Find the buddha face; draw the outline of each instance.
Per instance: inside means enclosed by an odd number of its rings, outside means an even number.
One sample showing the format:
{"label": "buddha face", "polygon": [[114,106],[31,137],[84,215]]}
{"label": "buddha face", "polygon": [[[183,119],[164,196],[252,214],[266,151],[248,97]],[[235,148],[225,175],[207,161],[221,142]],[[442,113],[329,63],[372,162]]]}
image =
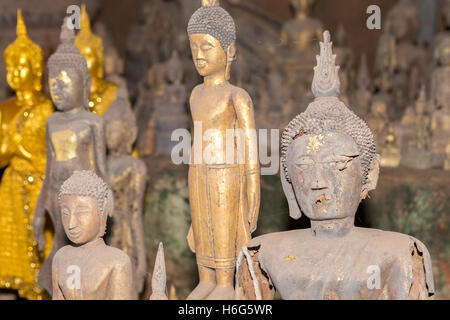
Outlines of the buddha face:
{"label": "buddha face", "polygon": [[288,169],[296,199],[303,213],[312,220],[325,220],[346,218],[355,214],[362,196],[361,167],[357,145],[348,134],[332,131],[315,135],[302,135],[292,142],[289,148],[287,156]]}
{"label": "buddha face", "polygon": [[102,216],[99,211],[97,199],[88,196],[66,195],[61,196],[61,207],[62,223],[66,234],[70,241],[76,244],[83,244],[88,243],[102,236],[106,222],[106,215]]}
{"label": "buddha face", "polygon": [[28,57],[25,53],[22,53],[18,55],[13,55],[6,58],[6,76],[8,85],[15,91],[22,89],[32,89],[34,83],[35,77],[32,71],[31,63]]}
{"label": "buddha face", "polygon": [[56,107],[60,111],[66,111],[83,105],[84,95],[84,89],[83,80],[81,74],[77,71],[73,69],[66,69],[64,70],[60,70],[58,73],[54,74],[50,70],[49,84],[51,97]]}
{"label": "buddha face", "polygon": [[227,57],[225,52],[222,48],[219,41],[211,35],[205,34],[194,34],[190,36],[190,43],[193,60],[196,68],[199,74],[204,77],[220,73],[224,73],[226,68],[227,62]]}

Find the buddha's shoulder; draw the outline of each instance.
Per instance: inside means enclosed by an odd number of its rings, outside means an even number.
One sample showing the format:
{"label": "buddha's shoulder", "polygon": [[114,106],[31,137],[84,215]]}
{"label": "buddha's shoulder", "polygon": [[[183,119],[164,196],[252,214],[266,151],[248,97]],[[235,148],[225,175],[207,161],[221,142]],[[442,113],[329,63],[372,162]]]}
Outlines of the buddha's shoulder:
{"label": "buddha's shoulder", "polygon": [[271,233],[259,236],[254,238],[250,240],[247,246],[250,248],[255,247],[283,247],[286,245],[291,245],[294,243],[299,243],[303,240],[305,240],[311,237],[311,232],[309,228],[307,229],[300,229],[288,231],[279,232]]}
{"label": "buddha's shoulder", "polygon": [[130,267],[131,265],[131,261],[128,255],[123,251],[117,248],[109,246],[105,246],[101,251],[104,258],[114,265],[116,267],[123,268]]}
{"label": "buddha's shoulder", "polygon": [[365,240],[369,242],[372,247],[376,248],[381,249],[386,252],[406,252],[410,253],[410,250],[416,247],[419,251],[428,253],[426,246],[418,239],[409,235],[396,232],[379,230],[380,229],[365,228],[361,228],[357,227],[353,233],[354,241],[357,241],[358,239]]}
{"label": "buddha's shoulder", "polygon": [[50,98],[43,94],[41,94],[39,98],[38,103],[35,108],[38,112],[48,116],[55,111],[54,110],[53,104]]}
{"label": "buddha's shoulder", "polygon": [[5,100],[0,103],[0,109],[3,109],[12,106],[16,106],[17,104],[16,102],[17,100],[15,96],[13,97],[11,97]]}

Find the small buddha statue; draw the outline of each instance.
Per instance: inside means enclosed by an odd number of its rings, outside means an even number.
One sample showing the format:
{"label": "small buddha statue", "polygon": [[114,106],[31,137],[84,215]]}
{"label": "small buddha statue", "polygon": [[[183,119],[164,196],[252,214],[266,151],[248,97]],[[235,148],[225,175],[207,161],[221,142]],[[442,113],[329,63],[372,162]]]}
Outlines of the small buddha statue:
{"label": "small buddha statue", "polygon": [[132,273],[132,266],[129,256],[119,249],[106,245],[103,239],[106,228],[107,217],[112,214],[114,201],[112,191],[106,182],[92,171],[74,171],[72,175],[62,184],[58,195],[61,219],[64,230],[71,243],[59,249],[54,256],[52,268],[53,294],[53,300],[128,300],[137,299],[134,291]]}
{"label": "small buddha statue", "polygon": [[433,71],[431,77],[431,97],[433,108],[431,119],[431,128],[432,136],[431,140],[432,166],[438,168],[442,168],[444,163],[445,155],[445,149],[448,143],[448,138],[450,135],[450,37],[441,40],[435,50],[435,54],[436,66]]}
{"label": "small buddha statue", "polygon": [[102,116],[116,98],[117,90],[117,85],[103,79],[104,75],[103,67],[104,59],[104,51],[102,39],[93,33],[92,33],[88,16],[85,5],[82,5],[80,24],[81,28],[75,39],[75,44],[78,48],[81,54],[85,57],[92,80],[89,105],[89,110]]}
{"label": "small buddha statue", "polygon": [[62,183],[70,177],[75,170],[92,170],[102,177],[106,177],[106,152],[104,126],[104,120],[100,116],[89,111],[88,105],[91,79],[88,69],[86,60],[73,43],[75,38],[74,31],[67,27],[67,21],[64,20],[60,37],[61,42],[56,51],[48,60],[50,94],[57,111],[48,118],[46,126],[47,138],[47,159],[44,179],[35,208],[33,225],[35,238],[38,244],[39,250],[43,250],[45,243],[43,232],[46,220],[46,212],[48,212],[55,232],[52,250],[40,269],[38,281],[39,286],[48,292],[52,293],[51,268],[54,254],[69,241],[64,231],[60,215],[60,209],[58,199],[58,193]]}
{"label": "small buddha statue", "polygon": [[337,62],[340,67],[341,99],[346,105],[349,105],[349,97],[351,96],[354,89],[353,83],[355,78],[354,71],[354,56],[352,50],[348,45],[347,34],[342,24],[337,27],[336,42],[334,46]]}
{"label": "small buddha statue", "polygon": [[356,81],[356,89],[354,93],[354,102],[356,113],[360,116],[368,116],[372,102],[373,92],[373,88],[369,74],[367,63],[366,55],[363,54],[359,68]]}
{"label": "small buddha statue", "polygon": [[105,123],[106,142],[108,151],[107,163],[108,181],[114,195],[114,209],[112,217],[112,225],[110,234],[107,239],[108,244],[125,252],[130,258],[132,263],[136,296],[143,290],[147,269],[143,222],[143,205],[146,185],[147,173],[145,163],[141,160],[132,156],[132,147],[136,139],[137,133],[136,119],[129,102],[126,86],[118,89],[118,97],[111,105],[104,115]]}
{"label": "small buddha statue", "polygon": [[218,0],[202,0],[202,6],[191,16],[187,28],[194,65],[204,81],[193,89],[190,99],[190,109],[194,123],[193,144],[188,179],[190,204],[192,223],[188,236],[189,246],[195,254],[201,283],[189,294],[188,299],[200,300],[204,299],[221,300],[232,299],[234,295],[234,273],[236,257],[239,249],[247,243],[256,227],[259,212],[260,194],[260,175],[255,126],[254,112],[252,100],[246,91],[229,83],[231,66],[236,54],[236,29],[233,19],[227,11],[220,7]]}
{"label": "small buddha statue", "polygon": [[49,252],[51,245],[51,231],[44,232],[48,242],[44,255],[40,255],[32,231],[34,209],[43,181],[46,163],[45,125],[47,118],[53,111],[53,106],[49,98],[42,93],[42,83],[43,53],[41,48],[28,37],[26,28],[20,8],[17,13],[17,39],[5,49],[6,77],[8,84],[15,92],[15,96],[5,101],[0,104],[0,166],[6,168],[1,179],[0,192],[0,289],[16,290],[20,297],[28,299],[43,299],[47,295],[37,286],[37,275],[44,258]]}
{"label": "small buddha statue", "polygon": [[268,234],[254,238],[240,252],[237,263],[236,288],[236,299],[273,299],[275,289],[284,300],[322,299],[339,300],[366,299],[428,299],[435,294],[430,255],[426,247],[415,238],[402,234],[354,226],[355,214],[360,202],[376,187],[379,171],[379,157],[376,152],[372,133],[363,120],[350,111],[339,99],[339,76],[332,50],[329,33],[325,30],[312,87],[315,98],[305,111],[293,119],[282,134],[281,145],[281,182],[288,202],[290,217],[300,219],[302,212],[311,220],[311,228]]}
{"label": "small buddha statue", "polygon": [[398,141],[395,134],[394,126],[391,122],[388,126],[386,135],[384,139],[384,143],[382,147],[381,153],[381,157],[380,166],[383,167],[398,167],[400,163],[401,158],[401,154],[399,144],[398,146]]}
{"label": "small buddha statue", "polygon": [[[428,56],[426,51],[416,43],[420,27],[420,18],[417,6],[413,0],[401,0],[391,10],[388,14],[386,24],[387,33],[380,43],[380,46],[386,46],[386,48],[380,48],[377,54],[388,53],[382,57],[377,57],[377,69],[382,65],[391,65],[391,68],[387,69],[387,73],[378,76],[384,77],[387,82],[380,90],[391,90],[395,107],[389,110],[395,111],[395,118],[398,118],[409,104],[414,102],[420,89],[420,80],[426,76],[428,65]],[[392,58],[392,62],[384,61]]]}
{"label": "small buddha statue", "polygon": [[384,143],[385,136],[386,134],[387,126],[389,122],[389,118],[387,114],[387,105],[385,101],[382,96],[376,96],[372,102],[370,109],[370,113],[367,118],[367,123],[370,129],[372,130],[376,146],[381,149],[381,147]]}
{"label": "small buddha statue", "polygon": [[448,144],[447,145],[445,150],[446,152],[446,158],[444,164],[444,170],[450,170],[450,143]]}
{"label": "small buddha statue", "polygon": [[446,38],[450,38],[450,0],[442,0],[441,3],[441,8],[443,24],[443,30],[436,35],[433,41],[432,46],[432,50],[433,50],[439,46],[441,41],[445,40]]}

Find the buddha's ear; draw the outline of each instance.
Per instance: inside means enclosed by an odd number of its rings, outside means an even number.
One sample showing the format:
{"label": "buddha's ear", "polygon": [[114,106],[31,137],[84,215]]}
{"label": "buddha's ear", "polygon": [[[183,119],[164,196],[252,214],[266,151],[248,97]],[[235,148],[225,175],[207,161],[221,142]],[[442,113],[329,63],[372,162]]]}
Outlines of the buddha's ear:
{"label": "buddha's ear", "polygon": [[236,56],[236,47],[235,43],[233,43],[227,48],[226,57],[227,61],[226,62],[226,75],[225,73],[226,80],[228,80],[230,79],[231,67],[232,62],[235,60]]}
{"label": "buddha's ear", "polygon": [[283,190],[287,199],[289,208],[289,213],[290,217],[296,220],[300,218],[302,214],[299,206],[293,189],[293,185],[288,181],[287,181],[285,172],[282,165],[281,167],[280,165],[280,174],[282,185]]}
{"label": "buddha's ear", "polygon": [[375,190],[376,188],[379,176],[380,166],[380,155],[376,153],[369,167],[369,170],[367,180],[362,189],[361,199],[365,199],[367,196],[369,191]]}

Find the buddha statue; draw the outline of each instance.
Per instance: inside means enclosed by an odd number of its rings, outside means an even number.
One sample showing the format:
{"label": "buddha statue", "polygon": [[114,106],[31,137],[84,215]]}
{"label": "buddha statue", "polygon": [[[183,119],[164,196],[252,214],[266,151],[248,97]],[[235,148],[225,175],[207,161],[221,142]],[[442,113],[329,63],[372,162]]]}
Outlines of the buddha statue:
{"label": "buddha statue", "polygon": [[443,24],[443,30],[436,35],[433,41],[432,46],[432,50],[433,50],[439,46],[441,41],[445,40],[446,38],[450,38],[450,0],[442,0],[441,3],[441,8]]}
{"label": "buddha statue", "polygon": [[42,82],[43,54],[42,49],[28,37],[26,28],[20,8],[17,13],[17,39],[5,49],[6,78],[9,85],[16,95],[0,104],[0,166],[6,168],[1,179],[0,192],[0,289],[16,290],[20,297],[28,299],[43,299],[47,295],[37,286],[37,276],[44,257],[48,254],[52,239],[50,230],[42,233],[47,239],[48,245],[42,256],[39,252],[32,231],[34,209],[44,176],[46,161],[45,124],[48,116],[53,112],[53,107],[49,98],[42,93]]}
{"label": "buddha statue", "polygon": [[354,93],[354,102],[356,113],[360,116],[368,116],[372,102],[373,92],[373,88],[369,74],[366,56],[367,55],[363,54],[359,68],[356,81],[356,89]]}
{"label": "buddha statue", "polygon": [[117,89],[117,85],[113,83],[104,80],[103,64],[104,62],[104,52],[102,39],[95,35],[91,30],[89,18],[84,4],[82,7],[80,22],[81,28],[75,39],[75,44],[78,48],[81,54],[85,57],[92,80],[90,97],[89,108],[92,112],[103,115],[116,98]]}
{"label": "buddha statue", "polygon": [[336,55],[337,63],[340,67],[341,98],[342,101],[347,105],[349,105],[349,97],[351,96],[354,89],[354,85],[353,84],[355,79],[354,64],[354,57],[352,49],[348,45],[347,34],[342,24],[340,24],[337,29],[336,38],[336,42],[334,45],[334,50]]}
{"label": "buddha statue", "polygon": [[253,105],[251,98],[246,91],[229,83],[231,66],[236,54],[236,31],[233,19],[219,4],[218,0],[202,0],[202,6],[190,18],[187,29],[189,37],[193,61],[198,73],[203,77],[203,83],[193,89],[190,99],[190,109],[194,123],[193,142],[188,180],[192,224],[188,236],[189,246],[195,254],[201,283],[189,294],[188,299],[200,300],[205,298],[215,300],[230,299],[234,298],[234,275],[235,263],[238,250],[247,243],[256,227],[259,212],[260,194],[260,175]]}
{"label": "buddha statue", "polygon": [[118,89],[118,97],[111,105],[104,115],[105,123],[106,142],[108,151],[107,163],[108,181],[114,195],[114,209],[112,217],[112,225],[110,233],[106,240],[108,244],[125,252],[131,259],[135,286],[134,290],[137,296],[142,291],[146,277],[147,269],[143,222],[143,205],[145,193],[147,174],[145,163],[141,160],[132,156],[132,147],[136,139],[137,133],[136,119],[129,102],[126,86]]}
{"label": "buddha statue", "polygon": [[297,220],[303,212],[310,220],[311,228],[268,234],[254,238],[240,252],[237,263],[236,299],[273,299],[275,289],[285,300],[322,299],[346,300],[359,299],[427,299],[434,295],[434,286],[430,256],[427,249],[418,239],[402,234],[354,226],[355,214],[360,202],[376,187],[379,171],[379,157],[376,153],[372,134],[365,122],[348,109],[339,99],[339,76],[332,50],[329,33],[325,30],[312,87],[315,98],[305,111],[293,119],[282,134],[281,151],[281,181],[288,203],[290,216]]}
{"label": "buddha statue", "polygon": [[426,89],[424,83],[421,88],[419,96],[415,104],[414,113],[414,122],[412,128],[412,138],[402,142],[407,144],[405,147],[406,151],[402,155],[401,165],[412,168],[421,169],[428,169],[431,165],[430,142],[431,144],[430,117],[427,111],[427,107],[428,101],[426,95]]}
{"label": "buddha statue", "polygon": [[103,238],[106,228],[107,217],[112,214],[114,201],[112,192],[107,183],[92,171],[75,171],[61,186],[58,196],[61,210],[60,214],[64,230],[71,243],[59,249],[54,256],[52,268],[53,294],[53,300],[131,300],[136,298],[133,288],[132,265],[129,257],[123,251],[105,244]]}
{"label": "buddha statue", "polygon": [[387,113],[387,105],[384,99],[380,96],[376,96],[372,102],[370,109],[370,113],[367,118],[367,123],[370,129],[372,130],[375,143],[376,147],[380,149],[384,143],[384,141],[389,120]]}
{"label": "buddha statue", "polygon": [[447,145],[445,150],[446,152],[446,158],[444,164],[444,170],[450,170],[450,143],[448,144]]}
{"label": "buddha statue", "polygon": [[40,269],[38,281],[40,287],[52,293],[51,268],[54,254],[68,242],[61,220],[58,193],[63,182],[69,178],[75,170],[92,170],[101,177],[106,177],[106,152],[104,126],[103,118],[89,111],[88,103],[91,79],[85,59],[73,43],[75,37],[74,32],[67,27],[67,23],[64,19],[60,38],[61,42],[56,51],[48,60],[50,94],[57,111],[48,118],[46,126],[47,136],[47,159],[44,179],[34,213],[33,227],[35,238],[41,251],[45,245],[43,230],[46,220],[46,211],[49,215],[55,231],[52,250]]}
{"label": "buddha statue", "polygon": [[381,150],[381,156],[380,167],[398,167],[402,156],[401,155],[400,148],[396,137],[394,125],[390,122],[388,125],[386,134],[384,138],[384,143]]}
{"label": "buddha statue", "polygon": [[[428,56],[426,51],[422,47],[418,46],[416,42],[420,27],[420,21],[419,12],[417,6],[413,0],[401,0],[391,10],[388,14],[386,22],[386,33],[380,41],[376,67],[378,71],[377,75],[387,82],[379,87],[380,90],[385,91],[390,90],[393,98],[394,107],[389,109],[394,112],[393,118],[398,119],[409,104],[414,102],[420,90],[420,80],[426,76],[428,65]],[[382,70],[384,65],[389,67]]]}
{"label": "buddha statue", "polygon": [[431,75],[431,99],[433,107],[431,118],[431,128],[432,136],[431,140],[432,166],[438,168],[442,168],[444,163],[445,155],[445,149],[448,143],[448,138],[450,135],[450,37],[448,37],[439,42],[435,50],[435,67]]}
{"label": "buddha statue", "polygon": [[284,85],[290,87],[292,91],[294,100],[299,102],[308,101],[311,97],[309,88],[312,78],[311,67],[315,62],[315,48],[314,44],[320,39],[323,29],[322,24],[320,21],[309,16],[315,3],[315,0],[289,0],[295,11],[295,18],[286,22],[282,27],[281,38],[281,42],[283,46],[283,54],[281,54],[279,63],[284,74],[286,74],[286,79]]}

